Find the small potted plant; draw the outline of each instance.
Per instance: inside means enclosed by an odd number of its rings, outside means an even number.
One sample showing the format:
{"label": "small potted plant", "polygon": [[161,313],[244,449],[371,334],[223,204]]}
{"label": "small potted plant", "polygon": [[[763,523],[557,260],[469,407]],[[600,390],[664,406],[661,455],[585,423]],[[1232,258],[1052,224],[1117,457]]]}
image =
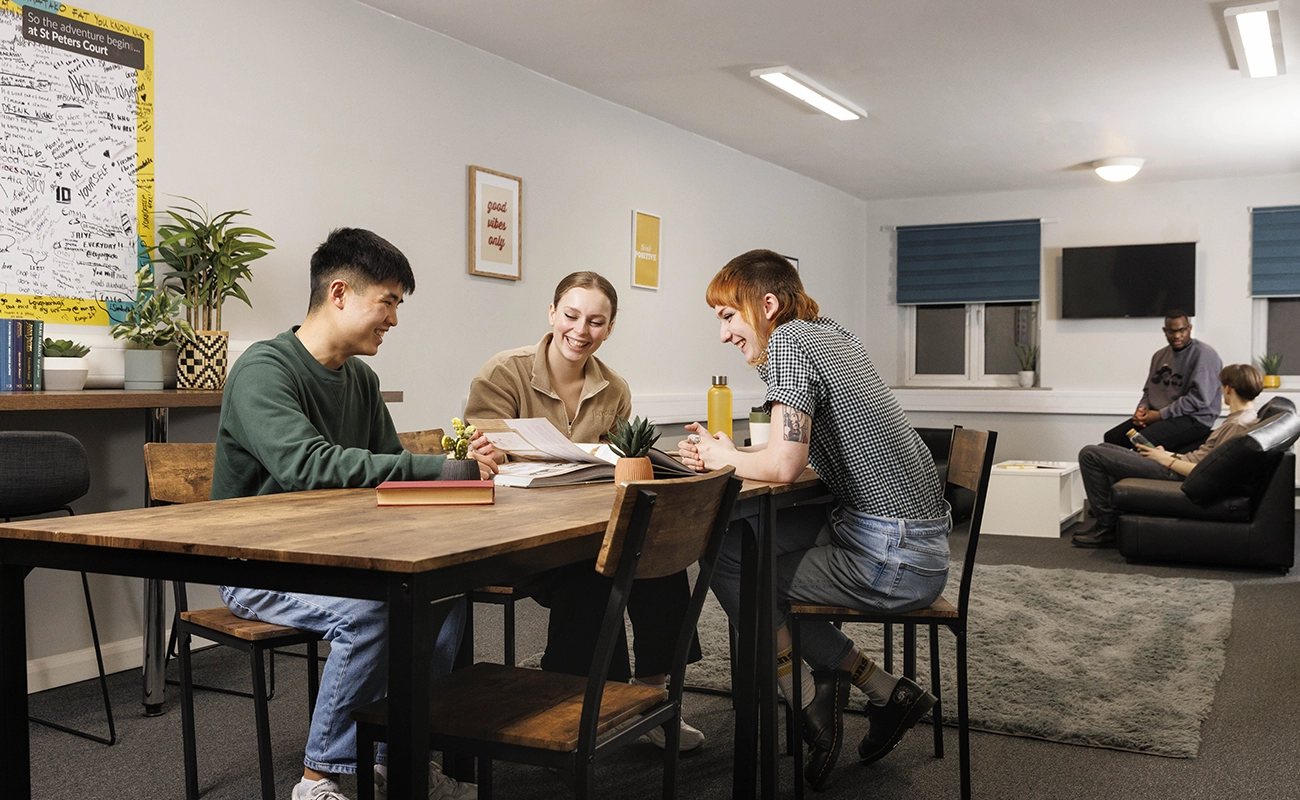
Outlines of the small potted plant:
{"label": "small potted plant", "polygon": [[47,390],[80,390],[84,388],[89,369],[87,357],[90,348],[70,340],[61,339],[57,340],[46,337],[43,342],[43,388]]}
{"label": "small potted plant", "polygon": [[258,229],[232,224],[236,218],[249,215],[246,210],[229,211],[213,215],[191,198],[182,197],[185,203],[165,210],[171,221],[158,226],[159,243],[154,249],[153,262],[166,264],[172,270],[164,279],[174,284],[186,309],[187,322],[197,335],[181,347],[178,387],[184,389],[219,389],[224,386],[228,347],[228,332],[223,330],[222,309],[225,299],[233,297],[252,307],[242,283],[252,280],[251,264],[274,248],[271,238]]}
{"label": "small potted plant", "polygon": [[1038,347],[1034,345],[1017,345],[1016,350],[1020,363],[1021,369],[1018,373],[1018,385],[1026,388],[1034,386],[1035,374],[1038,351]]}
{"label": "small potted plant", "polygon": [[453,418],[452,425],[454,435],[444,435],[442,444],[446,457],[438,480],[479,480],[481,476],[479,462],[469,455],[470,440],[477,430],[475,426],[466,424],[459,418]]}
{"label": "small potted plant", "polygon": [[1263,374],[1263,387],[1268,388],[1275,389],[1280,387],[1281,383],[1280,378],[1280,368],[1283,358],[1282,354],[1266,354],[1259,357],[1259,363]]}
{"label": "small potted plant", "polygon": [[[112,338],[126,340],[127,346],[124,352],[124,388],[130,390],[160,390],[164,388],[165,361],[163,348],[191,341],[194,337],[193,329],[181,316],[184,308],[179,298],[166,285],[158,286],[155,281],[153,266],[145,263],[136,273],[137,291],[134,303],[127,311],[123,321],[110,327]],[[166,352],[175,353],[174,347]]]}
{"label": "small potted plant", "polygon": [[660,435],[652,421],[648,418],[637,417],[630,421],[621,418],[610,436],[611,449],[620,457],[615,465],[615,481],[620,484],[635,480],[652,480],[654,476],[652,463],[648,455],[649,451],[658,440]]}

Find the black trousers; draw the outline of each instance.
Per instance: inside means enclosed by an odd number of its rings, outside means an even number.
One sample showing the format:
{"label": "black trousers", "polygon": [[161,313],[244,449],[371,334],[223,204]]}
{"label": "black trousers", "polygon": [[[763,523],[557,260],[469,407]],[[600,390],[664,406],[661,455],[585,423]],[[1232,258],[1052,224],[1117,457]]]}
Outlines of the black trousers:
{"label": "black trousers", "polygon": [[[547,646],[541,663],[543,670],[586,676],[591,666],[613,580],[596,573],[594,560],[558,568],[532,577],[516,586],[550,610]],[[638,678],[669,673],[678,636],[689,606],[690,588],[686,572],[660,578],[636,580],[629,596],[627,610],[634,632],[635,673]],[[607,679],[626,682],[632,675],[625,632],[620,628]],[[692,641],[687,663],[698,661],[702,656],[696,635]]]}
{"label": "black trousers", "polygon": [[[1189,417],[1175,417],[1167,419],[1162,419],[1143,428],[1138,428],[1139,432],[1156,446],[1162,446],[1169,451],[1179,453],[1186,453],[1197,449],[1209,436],[1212,429]],[[1132,449],[1132,445],[1127,435],[1127,431],[1137,427],[1131,417],[1105,433],[1104,441]]]}

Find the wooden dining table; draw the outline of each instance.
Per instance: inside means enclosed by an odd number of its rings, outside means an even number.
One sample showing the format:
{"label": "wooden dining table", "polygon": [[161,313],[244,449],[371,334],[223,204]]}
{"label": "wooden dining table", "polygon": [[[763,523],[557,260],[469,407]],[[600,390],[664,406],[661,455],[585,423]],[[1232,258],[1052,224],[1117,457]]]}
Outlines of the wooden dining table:
{"label": "wooden dining table", "polygon": [[[31,798],[30,747],[28,725],[24,577],[37,567],[316,593],[387,601],[390,631],[388,686],[390,702],[389,795],[392,799],[427,796],[428,715],[414,711],[429,708],[428,674],[434,636],[446,615],[446,605],[432,602],[488,584],[506,583],[538,571],[596,556],[613,504],[615,488],[609,483],[544,489],[499,489],[493,506],[377,506],[374,489],[321,490],[0,524],[0,759],[8,798]],[[755,666],[737,671],[737,713],[735,797],[754,797],[756,766],[763,766],[762,795],[775,791],[775,744],[754,748],[761,729],[765,741],[775,742],[774,643],[758,632],[772,629],[771,539],[779,509],[825,494],[815,475],[809,473],[791,486],[746,481],[733,517],[748,520],[755,536],[747,538],[745,620],[741,626],[739,663]]]}

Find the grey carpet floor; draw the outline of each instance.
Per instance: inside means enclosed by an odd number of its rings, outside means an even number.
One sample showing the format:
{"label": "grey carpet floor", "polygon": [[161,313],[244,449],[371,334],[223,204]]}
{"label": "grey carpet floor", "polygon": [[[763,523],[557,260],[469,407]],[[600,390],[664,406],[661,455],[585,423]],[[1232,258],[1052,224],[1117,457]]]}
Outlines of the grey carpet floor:
{"label": "grey carpet floor", "polygon": [[[1067,535],[1055,540],[987,535],[981,542],[980,563],[1231,581],[1236,592],[1225,666],[1195,759],[1173,759],[977,732],[972,735],[974,794],[980,798],[1171,798],[1300,798],[1300,577],[1246,571],[1128,564],[1113,550],[1090,551],[1071,548]],[[111,749],[36,726],[31,727],[35,798],[90,798],[94,800],[172,800],[183,797],[179,713],[170,686],[166,715],[150,719],[139,716],[139,682],[136,673],[111,676],[121,741]],[[913,732],[892,755],[866,769],[850,758],[842,759],[829,790],[813,797],[883,800],[957,797],[956,730],[947,729],[949,756],[933,759],[928,733]],[[200,783],[205,800],[248,800],[259,796],[250,701],[204,692],[199,698]],[[727,699],[703,694],[686,695],[686,718],[710,737],[703,749],[682,758],[680,796],[687,798],[730,797],[732,713]],[[301,747],[307,729],[303,662],[286,658],[280,662],[278,697],[271,703],[277,777],[284,799],[300,771]],[[649,743],[637,743],[597,769],[597,796],[633,800],[659,797],[658,751]],[[32,696],[32,708],[55,718],[89,726],[102,725],[94,683],[82,683]],[[563,780],[542,770],[503,764],[497,768],[497,797],[529,800],[566,796]],[[233,683],[247,680],[240,655],[221,649],[199,656],[201,680]],[[527,601],[519,606],[518,652],[532,653],[544,644],[546,611]],[[494,661],[501,658],[500,612],[479,606],[477,657]],[[848,717],[847,751],[866,730],[863,719]],[[788,759],[782,762],[782,795],[791,796],[793,770]],[[953,534],[954,552],[964,548],[964,536]]]}

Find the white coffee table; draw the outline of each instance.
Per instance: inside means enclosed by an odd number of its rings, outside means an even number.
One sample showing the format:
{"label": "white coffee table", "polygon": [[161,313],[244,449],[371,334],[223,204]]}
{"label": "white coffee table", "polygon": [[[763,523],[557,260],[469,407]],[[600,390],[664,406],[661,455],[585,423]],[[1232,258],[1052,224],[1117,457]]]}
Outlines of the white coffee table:
{"label": "white coffee table", "polygon": [[1042,461],[1005,461],[994,465],[989,483],[981,533],[1057,538],[1064,527],[1082,515],[1085,496],[1078,464],[1074,462]]}

